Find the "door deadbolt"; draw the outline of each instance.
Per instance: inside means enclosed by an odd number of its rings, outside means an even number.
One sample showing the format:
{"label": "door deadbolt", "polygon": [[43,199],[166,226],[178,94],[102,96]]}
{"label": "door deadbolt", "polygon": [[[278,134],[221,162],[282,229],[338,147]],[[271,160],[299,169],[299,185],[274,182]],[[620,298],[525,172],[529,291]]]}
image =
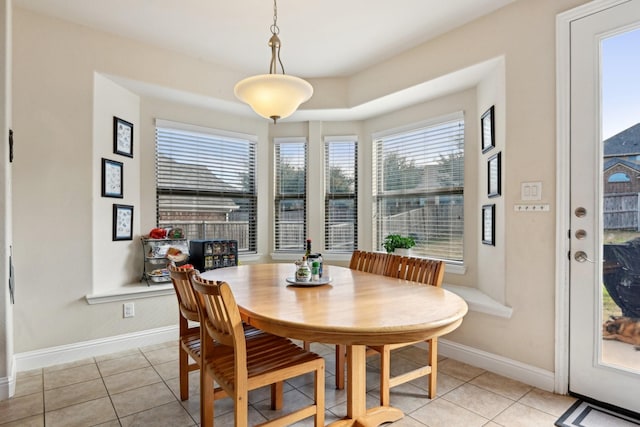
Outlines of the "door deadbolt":
{"label": "door deadbolt", "polygon": [[575,235],[576,239],[581,240],[586,238],[587,234],[586,230],[580,229],[578,230],[576,230]]}
{"label": "door deadbolt", "polygon": [[582,207],[579,207],[575,209],[575,216],[579,218],[582,218],[586,216],[587,212],[586,208]]}

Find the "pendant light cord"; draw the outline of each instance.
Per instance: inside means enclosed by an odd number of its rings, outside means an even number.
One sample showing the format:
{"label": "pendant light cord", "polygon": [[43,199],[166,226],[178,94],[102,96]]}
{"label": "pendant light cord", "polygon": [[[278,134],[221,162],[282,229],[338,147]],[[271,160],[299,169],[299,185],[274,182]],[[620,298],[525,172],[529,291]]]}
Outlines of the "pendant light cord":
{"label": "pendant light cord", "polygon": [[279,28],[277,24],[277,7],[276,0],[274,0],[274,8],[273,23],[270,28],[272,35],[269,41],[269,45],[272,51],[269,74],[277,74],[277,65],[279,62],[282,72],[282,74],[286,74],[284,68],[283,64],[280,57],[280,52],[281,42],[278,36],[279,32]]}

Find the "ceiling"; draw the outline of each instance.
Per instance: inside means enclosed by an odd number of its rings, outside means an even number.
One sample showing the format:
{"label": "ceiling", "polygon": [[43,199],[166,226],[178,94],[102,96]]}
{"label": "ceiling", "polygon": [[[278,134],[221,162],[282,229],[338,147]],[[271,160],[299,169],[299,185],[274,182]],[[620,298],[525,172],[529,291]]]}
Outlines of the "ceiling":
{"label": "ceiling", "polygon": [[[286,73],[305,78],[346,77],[423,43],[428,40],[513,2],[513,0],[341,0],[279,0],[278,5],[278,23],[282,43],[281,56]],[[274,15],[272,0],[108,0],[14,0],[15,5],[101,30],[177,51],[224,66],[245,75],[269,73],[270,49],[267,44]]]}

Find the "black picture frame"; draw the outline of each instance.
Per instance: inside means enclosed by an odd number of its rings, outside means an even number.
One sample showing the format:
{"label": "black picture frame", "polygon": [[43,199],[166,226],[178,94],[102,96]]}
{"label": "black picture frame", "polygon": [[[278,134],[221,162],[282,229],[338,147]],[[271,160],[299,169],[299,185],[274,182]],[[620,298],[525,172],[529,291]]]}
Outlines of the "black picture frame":
{"label": "black picture frame", "polygon": [[501,195],[501,153],[499,152],[489,158],[487,164],[487,193],[489,198],[497,197]]}
{"label": "black picture frame", "polygon": [[133,134],[133,124],[115,116],[113,118],[113,133],[114,153],[133,158],[133,145],[134,141]]}
{"label": "black picture frame", "polygon": [[495,246],[495,204],[488,204],[482,206],[482,244],[488,245]]}
{"label": "black picture frame", "polygon": [[113,220],[112,239],[113,241],[132,240],[133,234],[133,225],[134,207],[130,205],[113,204]]}
{"label": "black picture frame", "polygon": [[104,158],[102,158],[102,170],[101,193],[102,197],[123,198],[123,164],[124,163]]}
{"label": "black picture frame", "polygon": [[494,110],[494,106],[491,106],[488,110],[483,113],[481,117],[481,142],[482,152],[485,153],[489,151],[495,147],[495,141]]}

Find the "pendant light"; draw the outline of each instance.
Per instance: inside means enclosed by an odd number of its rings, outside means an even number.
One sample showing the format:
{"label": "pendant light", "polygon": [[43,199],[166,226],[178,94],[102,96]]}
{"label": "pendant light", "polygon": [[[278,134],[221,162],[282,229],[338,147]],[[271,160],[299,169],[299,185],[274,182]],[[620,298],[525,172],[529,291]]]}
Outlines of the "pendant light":
{"label": "pendant light", "polygon": [[[268,44],[271,48],[271,58],[269,74],[258,75],[246,78],[235,85],[234,92],[240,100],[250,105],[253,110],[262,117],[272,119],[275,124],[278,119],[286,118],[295,112],[301,103],[308,101],[313,93],[313,87],[306,81],[298,77],[286,75],[280,56],[281,43],[278,36],[279,30],[277,23],[277,7],[276,0],[274,0],[274,12],[273,23],[270,28],[272,34]],[[278,74],[276,64],[280,64],[282,74]]]}

